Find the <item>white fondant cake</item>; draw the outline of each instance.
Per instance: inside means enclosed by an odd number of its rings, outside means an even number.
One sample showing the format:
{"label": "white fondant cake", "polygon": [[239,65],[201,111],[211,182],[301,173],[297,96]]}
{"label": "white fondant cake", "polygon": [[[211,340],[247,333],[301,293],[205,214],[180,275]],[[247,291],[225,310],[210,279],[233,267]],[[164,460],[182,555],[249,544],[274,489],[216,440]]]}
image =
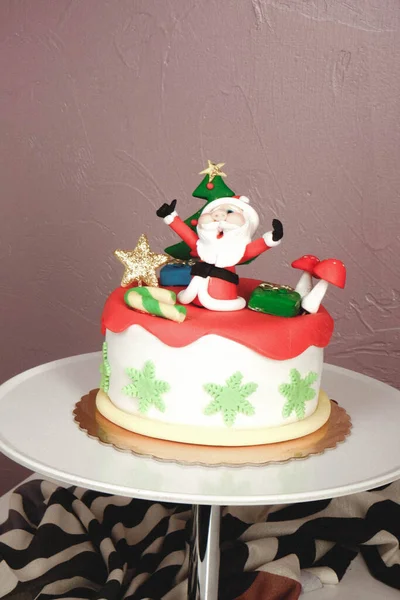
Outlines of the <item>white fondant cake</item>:
{"label": "white fondant cake", "polygon": [[[131,309],[123,301],[125,291],[120,287],[108,299],[102,316],[105,336],[103,373],[107,374],[98,397],[98,409],[109,420],[132,431],[160,438],[200,444],[237,446],[282,441],[310,433],[321,427],[329,417],[330,406],[320,391],[324,347],[329,340],[333,324],[330,315],[323,309],[316,315],[302,315],[292,318],[272,316],[249,310],[219,314],[194,306],[189,306],[186,320],[179,324]],[[240,287],[245,299],[259,282],[252,280],[242,280]]]}
{"label": "white fondant cake", "polygon": [[254,351],[236,342],[213,334],[202,337],[184,348],[172,348],[138,325],[133,325],[121,333],[106,332],[106,338],[111,375],[108,395],[115,406],[128,413],[141,415],[138,399],[127,395],[123,390],[131,383],[128,373],[129,367],[141,371],[148,360],[154,364],[156,380],[167,381],[170,387],[163,395],[166,410],[162,413],[154,404],[149,406],[146,416],[150,419],[184,426],[188,425],[216,429],[226,429],[222,412],[206,414],[206,408],[214,398],[204,388],[208,383],[226,387],[226,382],[240,367],[241,387],[253,382],[258,386],[246,399],[254,407],[254,414],[250,415],[237,412],[230,427],[232,431],[236,429],[254,429],[274,427],[298,421],[295,410],[284,419],[283,413],[287,398],[279,391],[283,383],[291,384],[291,371],[294,369],[303,376],[311,372],[316,373],[316,378],[309,388],[315,392],[313,397],[304,404],[304,419],[316,411],[323,361],[323,349],[311,346],[298,356],[287,360],[277,361],[258,354]]}
{"label": "white fondant cake", "polygon": [[[169,257],[151,252],[146,235],[141,235],[133,251],[116,250],[115,254],[125,267],[121,285],[108,298],[102,316],[102,327],[104,336],[101,388],[97,396],[97,409],[107,419],[128,430],[157,438],[199,444],[234,446],[269,443],[301,437],[322,427],[330,416],[330,401],[320,389],[324,349],[330,341],[334,322],[321,303],[329,283],[344,288],[345,270],[343,263],[334,259],[322,261],[311,255],[305,255],[291,264],[303,272],[296,289],[238,277],[235,265],[244,264],[281,243],[283,236],[283,224],[273,218],[272,229],[253,240],[260,219],[246,196],[235,196],[223,181],[222,164],[210,163],[202,173],[206,176],[192,195],[207,201],[201,210],[185,221],[178,216],[176,199],[159,207],[157,214],[183,241],[165,250],[172,256],[192,263],[176,265],[169,271],[170,284],[166,284]],[[164,286],[160,289],[155,270],[164,264]],[[179,272],[185,279],[184,285],[174,280]],[[312,278],[320,279],[313,289]]]}

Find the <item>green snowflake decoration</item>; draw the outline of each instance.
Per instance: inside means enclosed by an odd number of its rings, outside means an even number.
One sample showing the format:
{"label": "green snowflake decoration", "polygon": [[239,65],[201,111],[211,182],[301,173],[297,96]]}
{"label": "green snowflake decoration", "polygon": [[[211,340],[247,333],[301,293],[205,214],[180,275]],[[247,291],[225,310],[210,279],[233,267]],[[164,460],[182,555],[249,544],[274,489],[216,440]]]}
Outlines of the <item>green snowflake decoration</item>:
{"label": "green snowflake decoration", "polygon": [[155,367],[153,361],[147,361],[141,371],[133,368],[128,368],[125,370],[132,382],[124,387],[123,386],[122,392],[131,397],[137,398],[139,402],[138,409],[140,413],[146,413],[152,404],[161,412],[165,412],[165,403],[161,395],[169,391],[170,386],[167,382],[155,379]]}
{"label": "green snowflake decoration", "polygon": [[107,342],[105,340],[102,347],[102,363],[100,367],[101,380],[100,383],[100,388],[103,392],[107,394],[109,390],[109,382],[110,378],[111,370],[110,364],[108,360],[108,349]]}
{"label": "green snowflake decoration", "polygon": [[284,383],[279,386],[279,391],[287,400],[284,405],[282,414],[284,418],[288,418],[294,410],[298,419],[303,419],[305,416],[305,402],[313,399],[317,392],[310,386],[316,381],[318,377],[317,373],[313,372],[309,372],[302,380],[300,373],[297,369],[291,369],[290,374],[291,383]]}
{"label": "green snowflake decoration", "polygon": [[226,380],[226,385],[223,386],[212,383],[203,385],[204,389],[213,399],[204,410],[204,414],[211,415],[221,412],[226,426],[230,427],[234,424],[237,414],[241,413],[249,416],[254,415],[255,411],[254,407],[246,398],[255,392],[258,387],[257,383],[251,382],[241,386],[243,376],[240,372],[236,372]]}

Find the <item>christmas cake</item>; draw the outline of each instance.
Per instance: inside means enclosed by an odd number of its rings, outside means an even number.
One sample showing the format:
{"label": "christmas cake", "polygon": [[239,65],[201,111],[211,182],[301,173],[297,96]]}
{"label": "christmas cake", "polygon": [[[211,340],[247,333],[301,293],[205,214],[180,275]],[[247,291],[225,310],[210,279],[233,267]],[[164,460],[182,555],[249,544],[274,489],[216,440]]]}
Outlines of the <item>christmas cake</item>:
{"label": "christmas cake", "polygon": [[[180,218],[176,200],[162,205],[156,215],[181,238],[181,242],[166,249],[166,255],[152,252],[146,236],[141,236],[133,251],[116,250],[115,254],[125,267],[121,285],[107,299],[102,316],[102,330],[105,337],[101,370],[101,383],[96,402],[97,410],[110,421],[128,430],[151,437],[193,444],[228,446],[258,445],[298,438],[315,431],[326,423],[330,414],[330,400],[320,387],[324,349],[329,343],[333,330],[333,320],[321,303],[329,283],[341,287],[345,284],[344,264],[335,259],[322,260],[307,254],[291,264],[302,272],[296,288],[264,281],[238,277],[235,266],[250,262],[262,253],[281,244],[283,237],[283,224],[274,218],[271,230],[256,238],[260,218],[247,197],[235,195],[223,180],[222,165],[209,162],[203,180],[193,195],[207,200],[202,209],[184,221]],[[162,267],[160,280],[155,271]]]}

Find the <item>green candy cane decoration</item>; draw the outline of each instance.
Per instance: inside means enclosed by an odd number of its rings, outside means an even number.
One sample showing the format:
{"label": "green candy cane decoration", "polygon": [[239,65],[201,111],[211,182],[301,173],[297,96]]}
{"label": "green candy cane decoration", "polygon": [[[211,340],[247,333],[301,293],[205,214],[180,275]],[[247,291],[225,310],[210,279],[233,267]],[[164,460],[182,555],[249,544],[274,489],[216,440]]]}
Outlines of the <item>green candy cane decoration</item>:
{"label": "green candy cane decoration", "polygon": [[180,323],[184,321],[186,317],[186,307],[176,304],[176,294],[169,290],[163,288],[142,286],[130,289],[125,293],[124,299],[126,304],[130,307],[136,310],[171,320]]}

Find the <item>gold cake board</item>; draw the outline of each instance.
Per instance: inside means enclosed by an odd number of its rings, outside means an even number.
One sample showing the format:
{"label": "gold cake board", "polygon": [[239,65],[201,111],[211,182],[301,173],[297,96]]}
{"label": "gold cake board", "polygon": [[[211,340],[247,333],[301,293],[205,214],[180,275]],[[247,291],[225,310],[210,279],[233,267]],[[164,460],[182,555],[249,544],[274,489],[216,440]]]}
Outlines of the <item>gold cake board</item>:
{"label": "gold cake board", "polygon": [[[96,397],[99,389],[93,389],[76,404],[74,411],[75,420],[81,429],[87,433],[89,437],[98,439],[101,443],[114,446],[118,450],[127,451],[134,454],[182,464],[197,464],[215,466],[223,466],[263,465],[271,463],[283,462],[293,459],[303,459],[310,455],[321,454],[327,449],[334,448],[339,443],[345,440],[351,429],[351,421],[347,412],[333,400],[329,400],[325,393],[330,412],[328,420],[323,426],[309,434],[292,440],[258,445],[229,447],[191,444],[169,441],[150,437],[129,431],[109,421],[96,408]],[[326,403],[323,399],[323,403],[326,412]]]}

